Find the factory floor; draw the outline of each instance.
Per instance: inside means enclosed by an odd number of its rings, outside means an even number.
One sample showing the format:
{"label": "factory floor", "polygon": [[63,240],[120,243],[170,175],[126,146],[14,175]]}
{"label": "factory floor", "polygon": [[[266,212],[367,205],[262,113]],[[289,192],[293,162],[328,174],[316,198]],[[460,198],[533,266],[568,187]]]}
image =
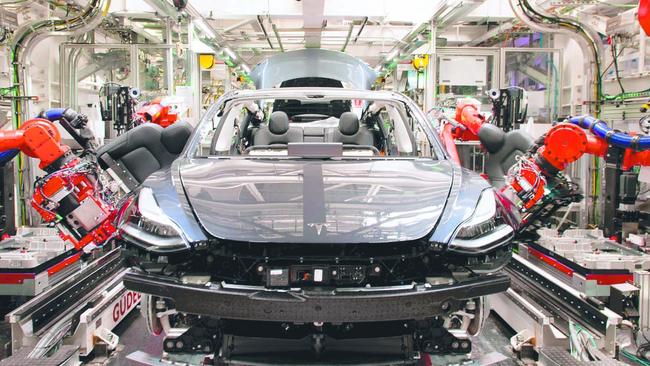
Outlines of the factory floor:
{"label": "factory floor", "polygon": [[[490,365],[516,365],[509,344],[509,339],[514,333],[496,315],[492,314],[487,321],[481,335],[473,339],[471,358],[472,362],[465,362],[457,356],[432,356],[428,359],[421,360],[420,365],[439,365],[456,364],[485,366]],[[130,314],[112,331],[120,337],[118,349],[107,358],[99,356],[89,360],[85,360],[84,364],[96,366],[114,366],[139,365],[127,359],[128,355],[136,351],[142,351],[151,355],[160,355],[162,351],[162,336],[153,336],[148,333],[143,319],[137,310]],[[356,342],[353,352],[350,343],[328,345],[327,351],[333,362],[340,364],[356,364],[355,359],[368,361],[372,359],[372,355],[391,348],[398,349],[399,341],[392,339],[364,341],[362,347],[358,347]],[[287,364],[295,362],[301,351],[294,351],[296,344],[280,344],[276,341],[256,339],[238,343],[238,349],[253,349],[258,353],[268,350],[269,354],[283,355],[274,357],[274,362],[278,364]],[[0,360],[6,356],[10,341],[10,332],[9,325],[3,320],[0,325]],[[298,345],[302,350],[309,350],[309,346],[303,343]],[[310,352],[304,352],[307,358]],[[286,350],[281,353],[277,350]]]}
{"label": "factory floor", "polygon": [[[496,315],[492,314],[486,323],[483,331],[479,337],[473,339],[473,350],[470,358],[475,362],[467,364],[484,366],[491,365],[516,365],[509,344],[509,338],[514,334]],[[143,319],[138,311],[134,311],[113,331],[120,336],[120,347],[108,362],[101,362],[101,364],[113,366],[138,365],[127,359],[128,354],[140,350],[152,355],[160,355],[162,351],[162,336],[155,337],[148,334]],[[351,364],[351,357],[360,357],[358,353],[363,352],[370,355],[377,350],[382,350],[400,345],[393,340],[374,340],[372,341],[364,342],[364,346],[352,353],[348,344],[334,345],[329,345],[327,351],[335,358],[347,353],[351,355],[346,359],[341,358],[337,363]],[[278,349],[291,349],[292,345],[279,345],[277,342],[257,339],[252,342],[241,343],[237,346],[253,348],[258,352],[262,352],[266,349],[277,354]],[[431,356],[430,360],[422,360],[421,365],[436,365],[457,364],[462,360],[457,357]],[[297,352],[286,352],[286,360],[274,358],[275,363],[282,364],[296,363]],[[302,343],[302,347],[308,350],[309,346]],[[91,365],[100,363],[91,361]]]}

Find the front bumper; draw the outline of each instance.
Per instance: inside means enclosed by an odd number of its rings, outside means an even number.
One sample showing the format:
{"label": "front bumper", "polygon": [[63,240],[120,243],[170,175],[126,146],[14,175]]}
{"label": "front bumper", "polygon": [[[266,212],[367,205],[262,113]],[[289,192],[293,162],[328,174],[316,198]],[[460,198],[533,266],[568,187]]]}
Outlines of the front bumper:
{"label": "front bumper", "polygon": [[441,315],[459,308],[465,300],[504,291],[510,286],[510,278],[504,274],[486,275],[448,285],[437,285],[421,284],[400,286],[365,288],[340,288],[328,290],[273,290],[262,287],[219,284],[196,285],[184,284],[170,277],[146,274],[131,269],[123,278],[124,284],[127,289],[174,300],[176,311],[227,319],[288,322],[327,322],[331,323],[350,322],[363,322],[423,319]]}

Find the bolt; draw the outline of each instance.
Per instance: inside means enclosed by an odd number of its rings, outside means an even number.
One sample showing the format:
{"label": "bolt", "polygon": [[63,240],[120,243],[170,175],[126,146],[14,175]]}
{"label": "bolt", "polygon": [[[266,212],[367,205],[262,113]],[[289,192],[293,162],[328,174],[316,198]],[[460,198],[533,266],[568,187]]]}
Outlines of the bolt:
{"label": "bolt", "polygon": [[450,306],[449,303],[450,302],[443,302],[441,305],[441,309],[444,310],[448,310]]}

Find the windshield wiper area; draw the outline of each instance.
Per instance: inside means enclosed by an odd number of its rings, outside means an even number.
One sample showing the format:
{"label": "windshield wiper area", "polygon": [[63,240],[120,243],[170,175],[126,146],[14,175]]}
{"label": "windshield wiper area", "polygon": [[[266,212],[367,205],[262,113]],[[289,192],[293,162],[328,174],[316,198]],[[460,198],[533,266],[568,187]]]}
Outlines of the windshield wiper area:
{"label": "windshield wiper area", "polygon": [[329,159],[343,156],[343,143],[296,143],[290,142],[287,146],[289,156],[310,159]]}

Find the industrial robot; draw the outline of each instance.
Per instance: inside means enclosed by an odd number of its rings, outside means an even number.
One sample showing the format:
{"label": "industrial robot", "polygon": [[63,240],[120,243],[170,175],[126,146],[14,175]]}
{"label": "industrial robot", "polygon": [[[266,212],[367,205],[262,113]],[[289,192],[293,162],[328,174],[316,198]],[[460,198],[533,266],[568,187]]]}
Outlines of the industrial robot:
{"label": "industrial robot", "polygon": [[501,198],[517,206],[520,213],[521,230],[533,222],[552,212],[547,209],[546,203],[552,202],[554,208],[583,198],[562,175],[562,171],[586,154],[604,158],[606,187],[604,216],[604,229],[608,236],[617,236],[617,224],[630,219],[636,193],[636,174],[629,172],[635,166],[650,166],[650,136],[629,134],[615,131],[602,121],[590,116],[570,117],[555,125],[536,141],[528,140],[522,131],[506,132],[488,121],[484,114],[480,113],[478,102],[472,99],[459,101],[456,110],[455,120],[444,125],[440,131],[443,143],[451,158],[460,163],[454,142],[457,139],[479,141],[489,153],[503,156],[502,163],[510,159],[509,167],[500,178],[497,173],[490,175],[490,179],[500,193]]}
{"label": "industrial robot", "polygon": [[[83,136],[77,131],[84,129],[88,121],[87,117],[70,109],[58,109],[47,110],[37,118],[26,121],[19,129],[10,131],[0,131],[0,149],[3,153],[1,157],[5,162],[20,152],[40,161],[39,167],[47,174],[35,181],[31,205],[47,224],[57,227],[62,238],[73,243],[77,250],[86,250],[103,244],[116,235],[116,219],[119,215],[122,203],[117,200],[117,195],[109,189],[94,155],[92,139]],[[67,146],[61,143],[61,136],[54,122],[58,122],[81,146],[84,151],[80,154],[76,154]]]}

